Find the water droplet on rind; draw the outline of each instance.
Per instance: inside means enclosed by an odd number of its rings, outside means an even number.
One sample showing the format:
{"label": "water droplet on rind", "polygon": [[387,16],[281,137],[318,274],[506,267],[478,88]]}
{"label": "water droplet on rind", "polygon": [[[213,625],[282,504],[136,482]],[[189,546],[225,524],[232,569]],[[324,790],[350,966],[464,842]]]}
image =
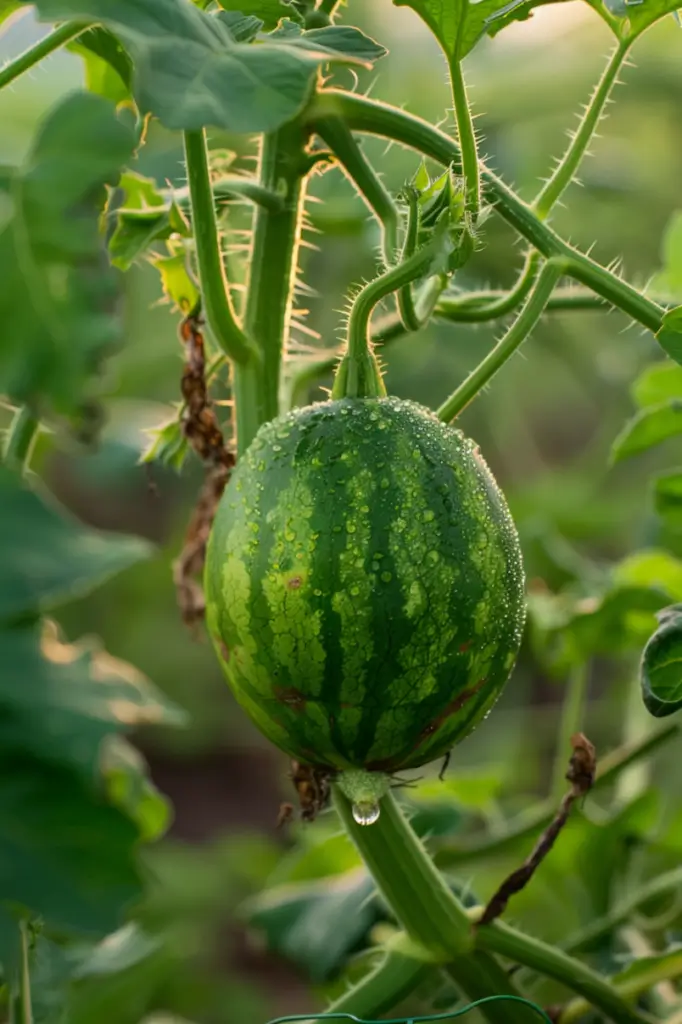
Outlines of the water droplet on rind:
{"label": "water droplet on rind", "polygon": [[356,823],[363,826],[371,825],[377,821],[380,815],[380,807],[378,803],[372,802],[361,802],[352,804],[352,814]]}

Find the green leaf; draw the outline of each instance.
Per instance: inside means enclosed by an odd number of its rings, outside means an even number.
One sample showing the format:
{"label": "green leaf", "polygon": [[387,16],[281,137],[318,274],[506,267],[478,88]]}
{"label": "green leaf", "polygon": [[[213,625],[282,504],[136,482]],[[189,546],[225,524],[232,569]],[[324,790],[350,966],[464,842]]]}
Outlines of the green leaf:
{"label": "green leaf", "polygon": [[116,37],[108,30],[99,26],[88,29],[69,45],[69,49],[81,56],[84,60],[86,85],[89,90],[117,104],[130,100],[132,92],[133,66],[130,58]]}
{"label": "green leaf", "polygon": [[640,408],[659,404],[669,399],[682,398],[682,368],[669,360],[665,360],[649,365],[641,374],[632,386],[632,395],[635,402]]}
{"label": "green leaf", "polygon": [[682,298],[682,211],[677,211],[671,218],[667,226],[663,239],[662,253],[663,267],[650,282],[649,289],[653,293],[661,294],[673,300]]}
{"label": "green leaf", "polygon": [[680,0],[639,0],[639,2],[623,0],[616,0],[616,3],[607,6],[611,13],[619,15],[621,20],[618,34],[623,38],[635,38],[655,23],[670,14],[676,13],[680,6]]}
{"label": "green leaf", "polygon": [[188,441],[183,432],[181,422],[177,416],[173,419],[157,428],[146,431],[152,440],[142,455],[140,461],[146,463],[158,461],[180,472],[189,453]]}
{"label": "green leaf", "polygon": [[682,468],[658,476],[654,483],[654,500],[655,508],[658,514],[670,528],[678,531],[682,530]]}
{"label": "green leaf", "polygon": [[10,215],[0,234],[0,318],[4,327],[0,341],[0,390],[20,403],[28,401],[69,416],[82,415],[90,378],[105,353],[121,340],[122,324],[114,306],[118,290],[116,275],[110,271],[99,230],[99,217],[106,198],[105,185],[116,182],[122,165],[130,158],[135,142],[133,132],[119,121],[110,102],[88,93],[74,93],[49,113],[23,166],[16,171],[11,187]]}
{"label": "green leaf", "polygon": [[665,717],[682,708],[682,604],[676,604],[664,609],[658,614],[659,626],[647,643],[643,653],[640,669],[640,677],[644,704],[654,717]]}
{"label": "green leaf", "polygon": [[0,878],[0,904],[5,901],[28,908],[32,914],[42,917],[50,926],[69,931],[103,934],[119,926],[122,909],[140,893],[140,882],[134,859],[137,828],[122,812],[105,804],[90,784],[66,766],[13,751],[8,754],[0,750],[0,845],[4,866]]}
{"label": "green leaf", "polygon": [[152,550],[148,542],[133,537],[100,533],[84,526],[66,514],[52,501],[46,501],[23,484],[22,477],[0,466],[0,563],[4,567],[0,579],[0,621],[43,610],[60,601],[83,594],[108,577],[149,556]]}
{"label": "green leaf", "polygon": [[682,945],[673,945],[663,952],[636,958],[624,969],[610,979],[612,983],[628,986],[633,985],[644,979],[651,979],[650,988],[660,980],[673,979],[682,975]]}
{"label": "green leaf", "polygon": [[494,35],[513,20],[524,19],[529,16],[533,7],[555,0],[514,0],[506,4],[498,0],[392,0],[396,6],[409,6],[422,18],[437,39],[449,61],[458,61],[465,57],[485,34]]}
{"label": "green leaf", "polygon": [[255,17],[261,21],[266,31],[274,29],[283,17],[292,17],[295,13],[288,0],[221,0],[220,6],[226,11],[232,11]]}
{"label": "green leaf", "polygon": [[41,19],[52,21],[76,19],[104,24],[120,37],[133,59],[135,70],[134,92],[139,108],[156,116],[171,130],[195,130],[208,125],[236,132],[270,132],[295,116],[308,99],[318,66],[331,60],[354,64],[368,64],[366,43],[363,57],[358,56],[362,34],[355,30],[345,36],[352,52],[332,47],[327,36],[324,45],[304,41],[267,37],[253,45],[235,42],[224,19],[205,12],[184,0],[160,0],[144,5],[128,0],[113,5],[109,0],[38,0],[37,7]]}
{"label": "green leaf", "polygon": [[386,55],[386,49],[357,28],[343,25],[334,25],[303,31],[299,25],[290,20],[285,20],[279,29],[270,35],[269,39],[283,39],[292,45],[312,52],[327,53],[333,58],[336,54],[347,57],[353,57],[364,63],[372,63]]}
{"label": "green leaf", "polygon": [[164,295],[171,303],[185,314],[189,313],[196,306],[200,296],[197,284],[189,268],[187,254],[184,249],[170,255],[152,257],[150,261],[160,274]]}
{"label": "green leaf", "polygon": [[149,842],[160,838],[166,831],[172,820],[171,804],[157,789],[149,777],[146,763],[142,755],[123,736],[111,736],[105,746],[102,761],[102,770],[109,797],[112,803],[126,813],[136,824],[142,841]]}
{"label": "green leaf", "polygon": [[656,335],[656,339],[667,354],[679,364],[682,364],[682,305],[669,311],[664,314],[661,328]]}
{"label": "green leaf", "polygon": [[613,578],[617,586],[648,587],[666,593],[671,601],[682,601],[682,561],[664,550],[656,549],[640,550],[620,562],[614,569]]}
{"label": "green leaf", "polygon": [[0,25],[14,13],[19,10],[20,10],[23,5],[22,0],[0,0]]}
{"label": "green leaf", "polygon": [[121,269],[126,270],[157,241],[168,239],[174,235],[188,237],[191,232],[184,215],[169,193],[162,194],[153,180],[131,171],[125,171],[108,206],[108,215],[115,223],[115,228],[109,240],[109,251],[112,263]]}
{"label": "green leaf", "polygon": [[682,432],[682,399],[671,399],[666,402],[644,409],[628,422],[612,445],[611,460],[615,463],[633,455],[638,454]]}

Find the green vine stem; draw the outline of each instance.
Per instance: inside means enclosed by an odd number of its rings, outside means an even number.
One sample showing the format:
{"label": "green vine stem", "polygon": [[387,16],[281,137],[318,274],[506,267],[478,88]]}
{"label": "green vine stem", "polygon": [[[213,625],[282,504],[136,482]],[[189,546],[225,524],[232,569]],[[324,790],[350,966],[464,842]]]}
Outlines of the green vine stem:
{"label": "green vine stem", "polygon": [[[558,256],[567,259],[566,273],[591,289],[654,333],[660,330],[664,309],[607,269],[574,248],[548,226],[503,181],[481,164],[482,183],[486,196],[502,217],[535,248],[547,258]],[[319,92],[306,113],[307,121],[314,130],[317,118],[333,113],[345,118],[351,129],[388,138],[414,149],[446,166],[452,163],[461,169],[461,155],[458,145],[446,134],[422,119],[381,102],[341,90],[327,89]]]}
{"label": "green vine stem", "polygon": [[[344,827],[358,849],[380,892],[407,933],[408,938],[430,953],[434,959],[448,965],[447,970],[470,1000],[502,992],[515,993],[505,972],[492,956],[473,950],[473,930],[467,913],[436,868],[390,792],[380,801],[380,817],[371,825],[359,825],[353,815],[350,802],[335,785],[334,802]],[[528,1024],[532,1015],[527,1007],[518,1006],[502,1008],[492,1004],[483,1011],[491,1024]]]}
{"label": "green vine stem", "polygon": [[391,195],[385,187],[376,172],[363,153],[352,133],[343,119],[335,116],[329,116],[316,122],[315,130],[334,154],[340,166],[361,194],[370,209],[374,212],[382,227],[382,253],[385,264],[390,267],[395,261],[398,245],[399,213]]}
{"label": "green vine stem", "polygon": [[21,921],[18,926],[19,930],[19,962],[16,969],[14,979],[10,986],[9,1024],[33,1024],[29,960],[29,945],[28,926],[25,921]]}
{"label": "green vine stem", "polygon": [[562,945],[567,952],[587,952],[593,949],[608,935],[638,912],[665,896],[678,893],[682,886],[682,867],[677,867],[653,879],[638,889],[628,894],[614,906],[610,912],[602,917],[595,919],[571,936]]}
{"label": "green vine stem", "polygon": [[631,40],[625,39],[619,42],[609,60],[590,101],[564,155],[532,204],[532,208],[541,219],[545,219],[564,191],[574,179],[580,164],[594,135],[631,46]]}
{"label": "green vine stem", "polygon": [[[244,198],[273,212],[278,212],[283,209],[284,203],[282,196],[262,186],[258,180],[248,176],[233,175],[222,178],[212,184],[212,190],[214,201],[218,207],[223,203],[236,199]],[[191,210],[189,188],[180,188],[168,193],[182,210]]]}
{"label": "green vine stem", "polygon": [[475,132],[462,69],[461,60],[453,59],[449,66],[454,109],[460,149],[465,188],[465,208],[470,217],[471,229],[475,228],[480,206],[480,174]]}
{"label": "green vine stem", "polygon": [[[408,185],[404,193],[407,206],[407,221],[400,262],[404,262],[414,254],[416,248],[419,228],[419,203],[417,191]],[[422,322],[418,316],[415,306],[412,287],[412,282],[409,282],[398,291],[398,307],[401,324],[406,332],[414,332],[420,329]]]}
{"label": "green vine stem", "polygon": [[[500,855],[517,848],[519,843],[533,838],[551,822],[556,809],[554,801],[550,799],[540,803],[508,824],[499,832],[482,837],[475,837],[467,842],[459,841],[456,845],[446,840],[437,845],[434,856],[435,862],[442,867],[449,867]],[[637,742],[622,745],[600,760],[592,793],[613,784],[622,772],[632,765],[647,757],[665,743],[680,735],[682,725],[673,721],[650,733]]]}
{"label": "green vine stem", "polygon": [[6,464],[14,468],[24,469],[28,468],[33,448],[39,432],[39,421],[25,405],[17,410],[9,426],[4,440],[3,451],[3,459]]}
{"label": "green vine stem", "polygon": [[[634,1001],[641,995],[662,982],[679,978],[682,974],[682,951],[676,957],[660,961],[655,961],[646,967],[637,972],[636,976],[619,981],[617,976],[611,979],[611,983],[623,1001]],[[591,1009],[590,1001],[585,999],[575,999],[568,1003],[558,1018],[558,1024],[573,1024],[589,1013]],[[637,1018],[640,1022],[648,1019],[636,1013]]]}
{"label": "green vine stem", "polygon": [[347,339],[347,349],[339,365],[330,396],[335,399],[346,397],[379,397],[386,393],[369,337],[369,323],[373,309],[386,296],[428,273],[442,248],[443,242],[440,232],[436,231],[431,241],[406,260],[367,284],[354,299],[348,323]]}
{"label": "green vine stem", "polygon": [[280,379],[283,357],[287,347],[300,242],[304,197],[304,183],[309,164],[305,151],[307,136],[298,122],[294,121],[262,139],[259,176],[261,186],[283,196],[282,210],[274,211],[259,207],[256,211],[245,317],[246,330],[258,343],[263,355],[263,404],[258,408],[256,428],[277,416],[280,405]]}
{"label": "green vine stem", "polygon": [[587,690],[589,665],[582,663],[573,667],[566,681],[557,738],[551,795],[554,802],[559,803],[566,790],[566,767],[571,737],[576,733],[581,731],[584,715]]}
{"label": "green vine stem", "polygon": [[445,422],[451,422],[472,400],[516,351],[533,329],[541,316],[555,286],[565,271],[564,261],[551,259],[543,266],[536,283],[525,304],[515,322],[494,347],[465,380],[437,410],[438,417]]}
{"label": "green vine stem", "polygon": [[631,1007],[609,981],[574,957],[533,937],[526,935],[498,920],[476,930],[476,941],[479,948],[501,955],[560,982],[579,994],[592,1006],[600,1010],[610,1019],[618,1024],[646,1024],[646,1019]]}
{"label": "green vine stem", "polygon": [[[393,941],[387,948],[379,964],[356,984],[328,1006],[325,1012],[334,1013],[349,1013],[362,1018],[375,1018],[389,1011],[413,991],[434,969],[433,960],[409,948],[414,946],[403,933],[395,937],[400,941],[400,946]],[[401,945],[408,948],[403,951]]]}
{"label": "green vine stem", "polygon": [[4,88],[53,52],[72,41],[84,32],[90,25],[86,23],[67,22],[54,29],[18,56],[7,63],[0,71],[0,89]]}

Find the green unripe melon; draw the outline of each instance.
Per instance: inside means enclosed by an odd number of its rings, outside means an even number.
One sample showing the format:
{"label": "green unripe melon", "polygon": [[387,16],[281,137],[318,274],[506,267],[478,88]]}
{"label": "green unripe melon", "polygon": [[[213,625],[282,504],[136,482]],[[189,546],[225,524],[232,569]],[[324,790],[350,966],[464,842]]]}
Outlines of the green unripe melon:
{"label": "green unripe melon", "polygon": [[506,682],[519,649],[525,613],[523,568],[517,534],[503,495],[473,442],[420,406],[393,398],[337,400],[299,409],[264,426],[242,459],[221,501],[208,546],[205,579],[208,628],[230,684],[240,703],[266,737],[294,758],[313,765],[338,769],[358,767],[385,772],[419,766],[444,754],[489,712]]}

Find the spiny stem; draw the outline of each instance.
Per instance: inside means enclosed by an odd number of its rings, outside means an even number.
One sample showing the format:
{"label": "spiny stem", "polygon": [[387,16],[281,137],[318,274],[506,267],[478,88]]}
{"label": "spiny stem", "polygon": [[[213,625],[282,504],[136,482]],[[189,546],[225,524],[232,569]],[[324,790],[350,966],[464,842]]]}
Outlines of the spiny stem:
{"label": "spiny stem", "polygon": [[470,402],[514,353],[536,325],[547,303],[556,284],[565,271],[565,266],[562,260],[549,260],[542,269],[533,290],[515,322],[489,353],[469,376],[437,410],[438,417],[445,422],[451,422]]}
{"label": "spiny stem", "polygon": [[[622,1000],[634,1001],[649,989],[666,980],[679,978],[682,974],[682,951],[673,957],[655,961],[645,967],[641,967],[636,974],[619,982],[618,974],[609,981]],[[573,1024],[590,1012],[592,1001],[583,998],[573,1000],[567,1004],[558,1019],[558,1024]],[[647,1018],[633,1010],[632,1012],[640,1022],[647,1021]]]}
{"label": "spiny stem", "polygon": [[[249,443],[258,426],[276,417],[279,411],[281,367],[288,343],[303,214],[305,179],[309,165],[305,151],[307,134],[295,120],[262,139],[259,176],[261,187],[282,193],[283,203],[280,211],[259,207],[256,211],[245,317],[245,325],[250,335],[256,339],[263,354],[263,386],[262,403],[247,430]],[[242,387],[244,374],[237,371],[235,381],[237,388]],[[242,400],[236,395],[238,409],[249,401],[246,394]]]}
{"label": "spiny stem", "polygon": [[582,996],[591,1005],[600,1010],[610,1019],[618,1024],[645,1024],[646,1019],[626,1003],[623,997],[608,980],[581,962],[563,951],[548,945],[540,940],[524,934],[500,921],[489,924],[476,930],[476,943],[479,948],[496,953],[529,967],[548,977],[554,978]]}
{"label": "spiny stem", "polygon": [[[269,210],[277,212],[283,208],[283,197],[277,193],[263,187],[257,179],[235,175],[231,175],[220,179],[212,184],[213,201],[218,205],[223,202],[242,197]],[[181,209],[190,210],[189,188],[178,188],[169,193]]]}
{"label": "spiny stem", "polygon": [[238,323],[231,296],[221,251],[209,172],[208,154],[204,129],[184,133],[185,154],[190,196],[193,228],[203,305],[209,324],[219,346],[233,362],[246,364],[258,356],[257,351]]}
{"label": "spiny stem", "polygon": [[86,23],[68,22],[57,27],[21,54],[6,64],[0,71],[0,89],[8,85],[39,62],[80,35],[90,26]]}
{"label": "spiny stem", "polygon": [[[419,202],[416,190],[408,186],[405,192],[405,199],[408,209],[407,222],[401,255],[401,264],[415,254],[419,227]],[[412,282],[409,282],[398,291],[398,306],[401,322],[406,332],[413,332],[419,330],[422,324],[416,312],[412,291]]]}
{"label": "spiny stem", "polygon": [[[559,256],[567,259],[566,273],[590,288],[656,334],[660,328],[665,310],[614,274],[571,246],[538,217],[512,190],[486,167],[481,164],[481,176],[485,193],[502,217],[547,258]],[[321,90],[305,115],[313,128],[317,117],[335,113],[345,118],[351,129],[393,139],[447,166],[453,164],[461,169],[461,154],[458,146],[448,135],[421,119],[384,103],[340,90]]]}
{"label": "spiny stem", "polygon": [[624,39],[619,42],[609,60],[578,127],[564,155],[532,204],[532,208],[541,219],[545,219],[558,199],[574,178],[582,160],[592,139],[631,46],[632,40]]}
{"label": "spiny stem", "polygon": [[588,676],[588,664],[582,663],[573,668],[566,682],[556,746],[553,780],[551,794],[554,800],[562,799],[566,786],[566,754],[570,747],[571,736],[581,731],[584,714]]}
{"label": "spiny stem", "polygon": [[382,252],[385,263],[390,266],[394,263],[398,247],[399,213],[391,195],[363,153],[353,135],[342,118],[331,116],[319,120],[316,124],[316,131],[330,148],[348,177],[355,185],[369,207],[374,212],[382,227]]}
{"label": "spiny stem", "polygon": [[531,250],[527,254],[523,269],[514,287],[508,291],[494,292],[465,293],[460,296],[450,296],[442,294],[433,313],[440,318],[460,322],[481,322],[505,316],[512,311],[525,299],[532,287],[540,261],[539,254]]}
{"label": "spiny stem", "polygon": [[9,426],[4,440],[3,451],[3,460],[9,466],[24,470],[28,468],[34,444],[37,438],[40,424],[38,420],[25,405],[17,410]]}
{"label": "spiny stem", "polygon": [[420,959],[389,946],[377,967],[365,976],[355,985],[328,1006],[325,1012],[332,1013],[349,1013],[362,1018],[375,1018],[389,1011],[414,990],[433,968],[433,963],[426,959]]}
{"label": "spiny stem", "polygon": [[475,132],[462,69],[461,61],[453,59],[449,65],[454,108],[462,162],[462,166],[465,182],[465,207],[471,221],[471,227],[475,228],[480,206],[480,174]]}

